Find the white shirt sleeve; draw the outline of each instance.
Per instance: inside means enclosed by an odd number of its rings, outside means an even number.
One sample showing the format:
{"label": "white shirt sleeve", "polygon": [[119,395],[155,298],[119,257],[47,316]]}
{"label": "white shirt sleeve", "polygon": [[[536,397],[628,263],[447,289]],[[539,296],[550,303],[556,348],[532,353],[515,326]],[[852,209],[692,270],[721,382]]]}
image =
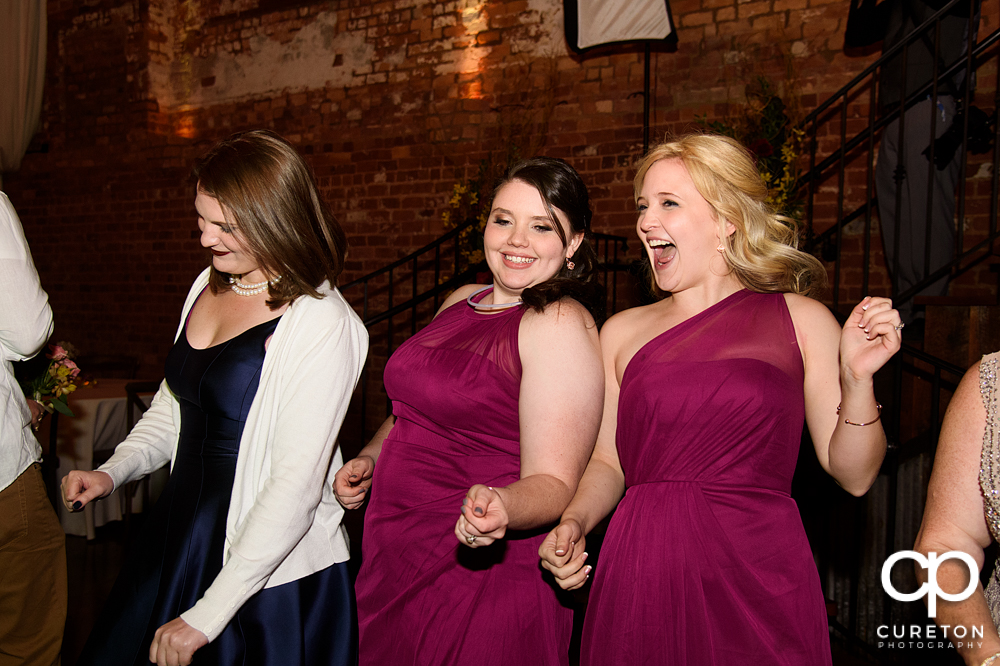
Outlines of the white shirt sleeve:
{"label": "white shirt sleeve", "polygon": [[287,354],[282,360],[280,394],[277,398],[273,440],[266,444],[270,451],[268,476],[230,547],[227,560],[203,598],[180,616],[190,625],[214,640],[249,597],[265,586],[274,570],[300,542],[313,523],[314,515],[321,500],[337,438],[367,354],[368,334],[360,320],[352,313],[333,322],[299,321]]}
{"label": "white shirt sleeve", "polygon": [[48,339],[52,331],[52,315],[47,296],[40,284],[20,222],[6,195],[0,191],[0,342],[5,360],[23,360],[35,356]]}

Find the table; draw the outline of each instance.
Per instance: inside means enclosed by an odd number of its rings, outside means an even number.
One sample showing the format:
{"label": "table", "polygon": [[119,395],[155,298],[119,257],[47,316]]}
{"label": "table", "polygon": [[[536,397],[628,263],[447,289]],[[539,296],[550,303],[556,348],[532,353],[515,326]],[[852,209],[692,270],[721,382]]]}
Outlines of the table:
{"label": "table", "polygon": [[[98,379],[93,386],[80,387],[69,397],[69,406],[75,417],[59,416],[57,438],[58,465],[57,483],[72,470],[93,470],[94,451],[112,450],[126,437],[126,398],[125,385],[136,380],[112,379]],[[81,512],[69,512],[62,502],[58,503],[60,521],[65,533],[94,539],[96,528],[110,521],[123,519],[120,488],[107,498],[90,504]],[[142,511],[142,493],[137,493],[133,503],[133,512]],[[48,434],[40,431],[39,441],[48,442]],[[152,394],[141,396],[147,406],[152,399]],[[140,417],[136,412],[134,422]]]}

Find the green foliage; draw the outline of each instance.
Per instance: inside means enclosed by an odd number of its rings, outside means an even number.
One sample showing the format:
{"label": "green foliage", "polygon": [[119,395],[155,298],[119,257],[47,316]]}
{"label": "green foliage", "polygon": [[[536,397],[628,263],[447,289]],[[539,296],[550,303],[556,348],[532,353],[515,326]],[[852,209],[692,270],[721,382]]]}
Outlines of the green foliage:
{"label": "green foliage", "polygon": [[711,131],[740,141],[753,155],[762,178],[769,191],[768,203],[778,211],[790,217],[797,218],[802,209],[803,202],[796,186],[800,173],[799,166],[804,144],[804,132],[795,126],[789,115],[789,108],[768,79],[759,75],[754,82],[746,87],[744,103],[737,106],[732,114],[721,120],[709,121],[706,116],[696,117],[699,124]]}

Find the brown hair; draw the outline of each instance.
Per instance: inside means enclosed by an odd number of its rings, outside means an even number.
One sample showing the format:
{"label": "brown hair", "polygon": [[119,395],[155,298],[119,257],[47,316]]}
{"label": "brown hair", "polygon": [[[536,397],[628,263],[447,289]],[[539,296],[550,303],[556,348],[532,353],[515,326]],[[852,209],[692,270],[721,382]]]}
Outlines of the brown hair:
{"label": "brown hair", "polygon": [[[200,191],[218,201],[228,222],[235,225],[240,239],[271,278],[281,275],[281,280],[268,286],[268,306],[274,310],[302,295],[323,298],[318,289],[325,280],[334,285],[343,268],[347,246],[346,235],[321,198],[311,171],[297,151],[281,136],[266,130],[255,130],[236,134],[218,143],[195,165],[192,174]],[[229,289],[228,276],[212,267],[209,284],[214,294]]]}
{"label": "brown hair", "polygon": [[552,278],[523,290],[520,296],[526,305],[540,312],[549,304],[567,296],[574,298],[590,311],[596,320],[603,320],[605,294],[596,279],[597,256],[591,243],[591,223],[592,215],[587,187],[577,171],[565,161],[558,158],[536,157],[517,163],[508,170],[494,188],[494,197],[504,185],[516,181],[521,181],[531,186],[539,193],[564,248],[568,246],[570,241],[556,214],[556,208],[565,215],[573,235],[580,233],[585,235],[570,260],[575,264],[572,270],[565,263]]}
{"label": "brown hair", "polygon": [[826,285],[827,273],[821,262],[811,255],[797,249],[798,239],[796,221],[777,212],[766,202],[768,191],[749,152],[737,141],[726,136],[707,134],[688,134],[654,147],[640,162],[634,181],[634,194],[638,200],[646,173],[655,162],[666,159],[678,159],[683,162],[697,190],[714,211],[721,226],[730,221],[737,230],[728,236],[722,228],[723,257],[742,285],[749,290],[763,293],[790,292],[809,295]]}

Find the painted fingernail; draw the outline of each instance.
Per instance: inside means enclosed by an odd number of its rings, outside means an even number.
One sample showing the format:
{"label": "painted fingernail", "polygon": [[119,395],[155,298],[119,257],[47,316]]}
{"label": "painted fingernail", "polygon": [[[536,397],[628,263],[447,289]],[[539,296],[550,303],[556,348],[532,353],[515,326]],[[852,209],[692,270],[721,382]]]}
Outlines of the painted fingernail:
{"label": "painted fingernail", "polygon": [[587,565],[585,568],[586,573],[589,578],[589,576],[592,570],[592,566],[591,565]]}
{"label": "painted fingernail", "polygon": [[75,501],[72,506],[73,511],[78,511],[82,508],[83,504],[79,501]]}
{"label": "painted fingernail", "polygon": [[560,548],[561,549],[556,549],[555,553],[558,555],[564,555],[566,551],[565,550]]}
{"label": "painted fingernail", "polygon": [[585,552],[583,555],[582,561],[587,561],[585,560],[589,557],[589,553]]}
{"label": "painted fingernail", "polygon": [[864,329],[866,334],[870,333],[870,328],[866,328]]}
{"label": "painted fingernail", "polygon": [[476,515],[483,515],[484,512],[482,508],[478,507],[477,506],[474,510],[474,513],[476,513]]}

